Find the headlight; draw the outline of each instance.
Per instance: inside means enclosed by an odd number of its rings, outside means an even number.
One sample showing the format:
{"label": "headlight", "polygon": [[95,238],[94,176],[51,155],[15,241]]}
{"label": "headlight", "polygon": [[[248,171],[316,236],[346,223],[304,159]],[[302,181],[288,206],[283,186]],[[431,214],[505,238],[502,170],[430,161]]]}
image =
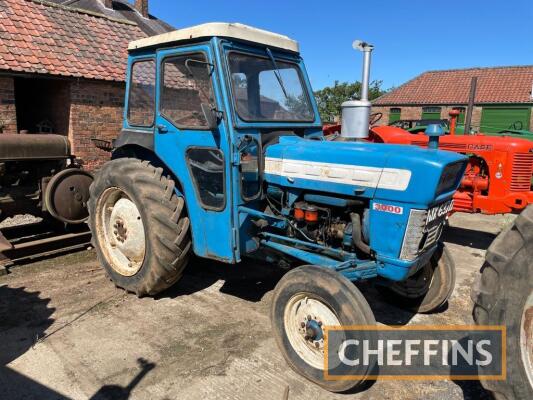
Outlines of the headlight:
{"label": "headlight", "polygon": [[456,190],[462,177],[462,171],[465,165],[465,161],[461,160],[451,164],[448,164],[444,169],[439,181],[436,192],[437,196],[444,193]]}

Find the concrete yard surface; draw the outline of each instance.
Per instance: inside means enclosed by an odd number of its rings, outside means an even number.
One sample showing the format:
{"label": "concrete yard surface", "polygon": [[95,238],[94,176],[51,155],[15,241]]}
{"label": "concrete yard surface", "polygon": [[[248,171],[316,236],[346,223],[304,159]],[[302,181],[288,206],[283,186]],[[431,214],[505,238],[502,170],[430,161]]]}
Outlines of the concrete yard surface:
{"label": "concrete yard surface", "polygon": [[[0,278],[0,398],[5,399],[225,399],[284,399],[288,387],[288,399],[481,399],[489,397],[477,381],[371,381],[351,394],[331,394],[302,378],[287,366],[271,334],[270,305],[273,288],[284,272],[270,266],[248,262],[235,266],[221,264],[213,261],[193,259],[179,283],[155,298],[138,298],[117,288],[107,278],[91,250],[16,267],[9,275]],[[414,315],[384,302],[370,284],[359,285],[375,313],[377,322],[384,324],[472,324],[470,287],[483,262],[486,249],[497,234],[514,217],[455,214],[445,235],[457,267],[456,289],[446,310],[432,315]]]}

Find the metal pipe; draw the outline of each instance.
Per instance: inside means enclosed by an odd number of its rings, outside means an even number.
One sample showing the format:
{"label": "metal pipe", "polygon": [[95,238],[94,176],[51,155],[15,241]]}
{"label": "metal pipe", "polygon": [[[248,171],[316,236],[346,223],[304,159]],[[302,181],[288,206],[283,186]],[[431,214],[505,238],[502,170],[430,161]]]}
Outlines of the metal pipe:
{"label": "metal pipe", "polygon": [[460,115],[460,111],[455,109],[454,109],[449,112],[450,119],[450,123],[449,134],[452,136],[456,134],[457,122],[458,116]]}
{"label": "metal pipe", "polygon": [[371,62],[371,53],[374,47],[370,44],[359,40],[353,41],[353,48],[363,52],[363,68],[360,95],[360,100],[351,100],[341,103],[342,113],[341,136],[342,140],[355,140],[368,138],[369,132],[369,125],[371,105],[368,99],[369,95],[370,66]]}
{"label": "metal pipe", "polygon": [[371,57],[371,53],[373,49],[373,46],[368,44],[364,43],[362,48],[363,54],[363,66],[361,86],[361,93],[360,100],[365,101],[369,101],[369,85],[370,73]]}
{"label": "metal pipe", "polygon": [[477,77],[472,77],[471,81],[469,98],[466,116],[465,117],[465,122],[464,133],[465,135],[470,134],[472,114],[475,100],[475,96],[477,87]]}
{"label": "metal pipe", "polygon": [[291,256],[305,262],[305,263],[323,266],[330,268],[334,268],[343,263],[333,259],[329,257],[323,256],[319,254],[310,252],[290,246],[277,242],[276,242],[263,239],[259,242],[264,246],[271,248],[280,252]]}

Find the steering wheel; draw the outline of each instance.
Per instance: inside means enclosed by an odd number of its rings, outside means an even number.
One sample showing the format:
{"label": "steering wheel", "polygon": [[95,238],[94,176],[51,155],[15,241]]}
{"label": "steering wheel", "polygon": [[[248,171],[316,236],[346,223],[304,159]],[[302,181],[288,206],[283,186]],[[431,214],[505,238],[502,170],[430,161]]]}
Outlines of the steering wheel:
{"label": "steering wheel", "polygon": [[383,113],[379,112],[375,113],[372,113],[370,116],[369,125],[371,126],[377,123],[383,117]]}

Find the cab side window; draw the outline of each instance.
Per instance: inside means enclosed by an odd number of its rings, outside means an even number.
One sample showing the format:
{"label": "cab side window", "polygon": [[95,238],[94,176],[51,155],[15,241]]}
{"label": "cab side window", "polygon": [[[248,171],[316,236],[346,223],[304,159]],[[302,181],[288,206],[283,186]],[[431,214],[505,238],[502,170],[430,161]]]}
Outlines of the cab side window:
{"label": "cab side window", "polygon": [[193,179],[194,186],[199,200],[203,208],[211,210],[219,211],[225,208],[224,173],[224,155],[219,149],[206,147],[192,147],[187,150],[187,160],[190,173]]}
{"label": "cab side window", "polygon": [[202,104],[210,105],[214,103],[214,98],[211,77],[213,70],[212,66],[208,64],[205,54],[190,54],[170,57],[163,60],[162,71],[163,71],[160,106],[161,113],[178,128],[201,129],[209,129],[208,124],[202,110]]}
{"label": "cab side window", "polygon": [[155,113],[155,88],[156,64],[153,59],[147,60],[135,61],[131,67],[127,117],[128,123],[133,126],[148,127],[153,125]]}
{"label": "cab side window", "polygon": [[259,196],[261,189],[260,181],[259,156],[259,144],[256,139],[251,139],[242,149],[240,153],[241,190],[243,199],[248,200],[252,200]]}

